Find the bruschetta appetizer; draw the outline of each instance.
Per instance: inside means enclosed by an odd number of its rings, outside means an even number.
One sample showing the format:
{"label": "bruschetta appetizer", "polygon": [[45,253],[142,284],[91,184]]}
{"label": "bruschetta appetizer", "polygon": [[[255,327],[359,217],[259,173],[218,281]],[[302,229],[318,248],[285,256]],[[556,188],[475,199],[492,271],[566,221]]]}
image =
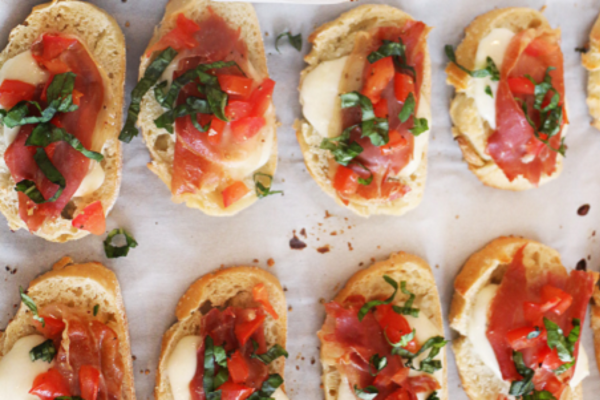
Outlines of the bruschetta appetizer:
{"label": "bruschetta appetizer", "polygon": [[589,304],[598,277],[598,273],[573,270],[569,274],[561,263],[560,256],[556,251],[539,243],[521,238],[503,237],[495,240],[469,258],[454,282],[455,291],[451,306],[450,325],[460,336],[452,342],[463,387],[471,400],[543,399],[554,400],[582,400],[581,382],[589,374],[588,359],[579,339]]}
{"label": "bruschetta appetizer", "polygon": [[177,321],[164,335],[156,379],[155,400],[239,399],[258,400],[264,399],[287,400],[284,388],[284,364],[288,354],[286,350],[287,318],[286,300],[279,281],[269,273],[255,267],[237,267],[220,270],[205,276],[193,283],[180,300],[176,310]]}
{"label": "bruschetta appetizer", "polygon": [[401,215],[417,206],[422,199],[427,169],[426,157],[431,117],[430,107],[431,75],[427,39],[430,28],[399,9],[384,5],[363,5],[343,14],[337,19],[325,24],[313,32],[308,39],[313,46],[311,52],[304,58],[308,65],[302,72],[299,87],[303,118],[294,125],[308,171],[323,190],[334,198],[337,203],[362,216],[377,214]]}
{"label": "bruschetta appetizer", "polygon": [[492,11],[478,17],[467,27],[465,37],[454,53],[451,45],[446,45],[446,53],[450,61],[446,69],[448,84],[454,86],[456,93],[449,109],[454,126],[453,134],[471,171],[486,185],[497,188],[518,191],[537,187],[558,176],[561,170],[566,149],[564,142],[568,122],[565,99],[563,68],[563,57],[560,47],[560,30],[553,30],[544,16],[538,11],[527,8],[506,8]]}
{"label": "bruschetta appetizer", "polygon": [[118,282],[113,272],[98,263],[74,264],[70,258],[66,257],[54,265],[53,269],[32,281],[26,291],[20,288],[22,301],[17,313],[0,336],[0,398],[8,400],[118,400],[135,400],[132,366],[127,319]]}
{"label": "bruschetta appetizer", "polygon": [[127,120],[120,139],[129,142],[137,133],[136,120],[140,126],[152,159],[148,166],[170,188],[173,201],[201,210],[207,214],[218,216],[232,215],[247,207],[260,198],[269,194],[277,159],[275,110],[271,99],[275,82],[269,78],[261,32],[253,7],[245,3],[215,3],[205,0],[171,0],[167,5],[165,15],[141,60],[140,80],[133,92]]}
{"label": "bruschetta appetizer", "polygon": [[323,385],[326,400],[368,399],[373,400],[448,400],[446,354],[440,300],[431,269],[426,262],[415,256],[401,252],[354,275],[334,300],[326,304],[326,321],[318,334],[321,341],[321,361],[323,369]]}
{"label": "bruschetta appetizer", "polygon": [[115,20],[104,11],[86,2],[74,0],[54,0],[53,2],[36,6],[24,22],[12,30],[7,47],[0,54],[0,211],[5,215],[12,230],[25,229],[49,241],[60,242],[81,238],[91,233],[100,235],[105,233],[105,218],[116,201],[121,181],[121,148],[118,137],[121,124],[125,67],[125,46],[123,34]]}
{"label": "bruschetta appetizer", "polygon": [[584,66],[588,71],[588,80],[587,93],[588,91],[587,104],[593,119],[591,124],[598,129],[600,129],[600,16],[595,23],[590,34],[588,45],[583,49],[582,62]]}

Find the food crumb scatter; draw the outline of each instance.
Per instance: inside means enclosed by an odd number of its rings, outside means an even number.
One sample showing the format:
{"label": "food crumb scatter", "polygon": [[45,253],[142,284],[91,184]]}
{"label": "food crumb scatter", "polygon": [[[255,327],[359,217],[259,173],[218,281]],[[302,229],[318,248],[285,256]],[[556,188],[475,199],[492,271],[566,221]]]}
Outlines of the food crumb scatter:
{"label": "food crumb scatter", "polygon": [[273,267],[275,265],[275,261],[271,258],[270,257],[267,261],[267,265],[270,267]]}
{"label": "food crumb scatter", "polygon": [[348,243],[348,247],[349,251],[353,251],[353,247],[351,243],[349,241]]}
{"label": "food crumb scatter", "polygon": [[585,204],[581,206],[580,206],[578,210],[577,209],[577,213],[579,216],[583,216],[587,215],[590,209],[590,205],[589,204]]}
{"label": "food crumb scatter", "polygon": [[587,270],[587,264],[585,259],[581,259],[577,264],[576,266],[576,270],[585,271]]}
{"label": "food crumb scatter", "polygon": [[330,246],[328,245],[327,245],[317,248],[317,251],[322,254],[324,254],[330,252]]}

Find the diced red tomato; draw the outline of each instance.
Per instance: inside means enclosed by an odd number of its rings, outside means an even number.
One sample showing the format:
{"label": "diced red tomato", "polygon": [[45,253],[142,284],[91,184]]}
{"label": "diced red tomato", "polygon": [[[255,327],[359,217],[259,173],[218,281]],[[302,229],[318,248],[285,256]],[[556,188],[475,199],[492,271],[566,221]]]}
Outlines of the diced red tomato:
{"label": "diced red tomato", "polygon": [[550,370],[554,370],[561,366],[563,363],[558,356],[556,348],[551,350],[550,348],[546,347],[544,352],[544,356],[542,364],[542,367]]}
{"label": "diced red tomato", "polygon": [[42,324],[38,320],[33,320],[33,323],[37,330],[45,337],[49,339],[56,339],[60,337],[66,325],[62,320],[42,315],[45,324],[42,328]]}
{"label": "diced red tomato", "polygon": [[265,119],[262,117],[247,117],[234,121],[230,123],[231,128],[233,137],[239,142],[244,142],[250,139],[255,136],[266,123]]}
{"label": "diced red tomato", "polygon": [[208,140],[211,144],[216,145],[220,143],[222,136],[224,130],[227,124],[226,122],[221,120],[215,116],[212,116],[212,119],[210,121],[210,126],[208,132]]}
{"label": "diced red tomato", "polygon": [[56,397],[66,396],[70,396],[69,388],[68,384],[62,376],[56,369],[53,368],[37,376],[34,380],[32,388],[29,392],[30,394],[38,396],[42,400],[55,400]]}
{"label": "diced red tomato", "polygon": [[39,64],[43,66],[53,75],[64,73],[70,70],[69,66],[63,61],[59,57],[64,51],[77,44],[77,40],[66,36],[50,34],[44,34],[41,41],[34,44],[32,50],[32,54],[34,58]]}
{"label": "diced red tomato", "polygon": [[73,104],[79,106],[81,103],[81,97],[83,97],[83,93],[80,92],[76,90],[73,90],[72,97]]}
{"label": "diced red tomato", "polygon": [[225,108],[225,114],[228,119],[232,121],[236,121],[246,117],[251,113],[253,108],[252,104],[246,101],[232,100],[228,104]]}
{"label": "diced red tomato", "polygon": [[35,86],[18,80],[5,79],[0,86],[0,105],[7,110],[13,107],[21,101],[30,101],[34,96],[36,88]]}
{"label": "diced red tomato", "polygon": [[216,389],[221,391],[221,400],[244,400],[248,398],[254,391],[254,389],[243,385],[228,381]]}
{"label": "diced red tomato", "polygon": [[381,98],[381,93],[394,77],[394,65],[391,57],[385,57],[372,64],[368,63],[365,82],[362,90],[362,94],[370,99],[373,104],[378,103]]}
{"label": "diced red tomato", "polygon": [[530,302],[523,302],[523,309],[525,320],[529,323],[535,326],[543,326],[543,310],[542,312],[541,307],[538,303]]}
{"label": "diced red tomato", "polygon": [[248,193],[251,191],[242,181],[237,181],[225,188],[222,192],[223,203],[225,208],[226,208],[238,201]]}
{"label": "diced red tomato", "polygon": [[528,340],[527,336],[537,330],[533,327],[523,327],[512,330],[507,333],[507,339],[511,347],[515,350],[521,350],[533,346],[538,343],[538,339],[542,336],[541,333],[534,338]]}
{"label": "diced red tomato", "polygon": [[239,349],[234,352],[229,360],[228,359],[227,365],[229,372],[231,378],[234,383],[244,383],[248,379],[249,373],[249,368],[248,364],[241,353]]}
{"label": "diced red tomato", "polygon": [[221,89],[229,95],[234,96],[238,96],[243,99],[245,99],[249,97],[252,91],[253,80],[245,77],[232,75],[218,75],[217,78]]}
{"label": "diced red tomato", "polygon": [[338,165],[334,178],[333,185],[334,189],[339,192],[345,194],[351,194],[355,193],[358,189],[359,185],[358,179],[359,175],[351,169],[342,165]]}
{"label": "diced red tomato", "polygon": [[85,207],[81,214],[77,215],[72,222],[72,226],[78,229],[89,231],[91,233],[97,235],[103,235],[106,229],[106,221],[104,212],[101,201],[97,201]]}
{"label": "diced red tomato", "polygon": [[572,296],[562,290],[557,288],[550,285],[543,286],[541,291],[542,311],[550,311],[558,315],[560,315],[566,311],[571,305],[573,300]]}
{"label": "diced red tomato", "polygon": [[[375,317],[380,326],[389,340],[394,343],[399,342],[402,336],[411,333],[412,330],[407,320],[401,315],[394,311],[390,304],[376,306]],[[418,350],[418,345],[415,339],[413,338],[405,348],[412,352]]]}
{"label": "diced red tomato", "polygon": [[80,384],[81,396],[84,400],[96,400],[98,395],[99,386],[100,378],[100,371],[94,367],[89,365],[84,365],[80,367],[79,374],[79,380]]}
{"label": "diced red tomato", "polygon": [[378,102],[378,103],[374,104],[374,112],[376,117],[379,118],[387,118],[388,116],[388,109],[387,100],[383,99]]}
{"label": "diced red tomato", "polygon": [[255,332],[261,327],[265,319],[265,314],[258,314],[254,319],[240,323],[235,326],[235,334],[240,344],[240,346],[244,346],[251,336]]}
{"label": "diced red tomato", "polygon": [[395,391],[386,397],[385,400],[412,400],[415,398],[407,389],[403,388],[400,388]]}
{"label": "diced red tomato", "polygon": [[145,53],[148,57],[154,52],[165,50],[170,47],[179,52],[180,51],[186,49],[191,49],[199,45],[195,38],[194,34],[200,30],[200,27],[193,21],[189,19],[181,12],[177,17],[177,24],[175,28],[165,35]]}
{"label": "diced red tomato", "polygon": [[380,147],[381,155],[388,155],[394,151],[403,147],[407,145],[407,140],[399,133],[395,130],[389,130],[389,142],[385,145]]}
{"label": "diced red tomato", "polygon": [[532,95],[534,94],[535,86],[530,80],[525,77],[508,77],[508,84],[510,89],[513,94],[519,94]]}
{"label": "diced red tomato", "polygon": [[253,289],[253,300],[261,304],[264,308],[274,319],[278,319],[279,317],[269,301],[269,297],[267,289],[263,283],[258,283]]}
{"label": "diced red tomato", "polygon": [[264,116],[272,101],[272,96],[274,89],[275,83],[276,82],[268,78],[267,78],[253,91],[251,96],[249,102],[254,105],[251,115],[259,117],[260,116]]}
{"label": "diced red tomato", "polygon": [[406,99],[411,91],[414,97],[415,89],[414,79],[410,76],[406,74],[399,73],[395,73],[394,78],[394,91],[396,99],[401,102],[405,102]]}

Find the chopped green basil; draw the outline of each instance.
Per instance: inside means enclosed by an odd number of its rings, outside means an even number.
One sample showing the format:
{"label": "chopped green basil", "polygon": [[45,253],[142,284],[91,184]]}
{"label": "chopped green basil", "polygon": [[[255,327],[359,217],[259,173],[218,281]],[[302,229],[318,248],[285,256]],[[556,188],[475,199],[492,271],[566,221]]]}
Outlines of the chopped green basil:
{"label": "chopped green basil", "polygon": [[370,359],[370,366],[372,366],[375,372],[371,372],[371,376],[375,376],[382,370],[386,367],[388,362],[387,357],[381,357],[377,354],[374,354]]}
{"label": "chopped green basil", "polygon": [[426,400],[440,400],[439,396],[437,391],[433,391],[427,398]]}
{"label": "chopped green basil", "polygon": [[362,306],[358,313],[358,317],[359,321],[362,321],[369,311],[375,307],[381,305],[390,304],[393,300],[398,290],[398,284],[392,278],[387,275],[384,275],[383,278],[388,284],[394,288],[394,290],[392,294],[389,298],[384,301],[378,300],[373,300],[366,303]]}
{"label": "chopped green basil", "polygon": [[28,196],[33,201],[37,204],[49,203],[55,201],[59,198],[66,186],[66,182],[64,177],[52,163],[43,148],[38,147],[33,157],[37,165],[48,180],[59,187],[51,198],[46,200],[43,196],[33,181],[25,180],[18,182],[15,188],[16,192],[22,192]]}
{"label": "chopped green basil", "polygon": [[214,349],[215,361],[219,366],[223,368],[227,368],[227,355],[225,350],[223,346],[214,346]]}
{"label": "chopped green basil", "polygon": [[255,358],[260,360],[262,362],[267,365],[274,361],[276,359],[283,356],[283,357],[288,358],[288,353],[280,344],[274,344],[266,353],[260,354],[256,353],[252,354],[251,358]]}
{"label": "chopped green basil", "polygon": [[398,116],[401,123],[402,122],[403,123],[407,121],[414,112],[416,104],[416,102],[414,96],[412,92],[410,92],[405,100],[401,110]]}
{"label": "chopped green basil", "polygon": [[393,306],[393,309],[396,313],[404,315],[410,315],[418,319],[419,313],[419,309],[412,307],[415,299],[416,298],[415,294],[411,292],[406,289],[406,281],[402,281],[400,287],[402,293],[409,296],[409,298],[402,307],[398,306]]}
{"label": "chopped green basil", "polygon": [[278,43],[281,38],[286,37],[288,38],[289,42],[296,50],[300,52],[302,49],[302,34],[300,33],[296,35],[293,35],[289,32],[283,32],[276,37],[275,44],[275,48],[277,52],[281,53],[278,47]]}
{"label": "chopped green basil", "polygon": [[[406,366],[412,369],[425,372],[431,374],[442,368],[441,360],[434,360],[441,350],[448,342],[441,336],[435,336],[428,339],[416,353],[413,353],[405,349],[398,344],[392,350],[392,354],[400,356],[407,359]],[[413,365],[414,359],[427,350],[430,350],[427,356],[421,361],[418,369]],[[407,345],[410,340],[405,340]]]}
{"label": "chopped green basil", "polygon": [[405,53],[405,46],[401,41],[400,43],[387,40],[383,40],[383,44],[375,51],[371,52],[368,56],[367,59],[371,64],[382,59],[387,57],[394,56],[403,57]]}
{"label": "chopped green basil", "polygon": [[368,386],[363,389],[358,388],[356,384],[354,387],[354,391],[356,395],[359,399],[366,400],[371,400],[375,399],[378,395],[379,393],[378,389],[374,386]]}
{"label": "chopped green basil", "polygon": [[531,394],[522,396],[522,400],[557,400],[552,394],[551,392],[544,390],[540,391],[534,390]]}
{"label": "chopped green basil", "polygon": [[389,338],[388,338],[386,333],[384,330],[384,336],[389,344],[394,348],[404,348],[415,338],[416,332],[415,328],[413,331],[412,331],[407,334],[401,336],[400,340],[396,343],[391,342]]}
{"label": "chopped green basil", "polygon": [[100,306],[98,305],[100,304],[96,304],[93,309],[93,316],[96,317],[99,311]]}
{"label": "chopped green basil", "polygon": [[354,125],[345,129],[340,136],[332,138],[323,138],[320,147],[321,149],[328,150],[332,153],[336,162],[341,165],[346,166],[363,151],[363,148],[356,142],[349,143],[350,132],[359,125]]}
{"label": "chopped green basil", "polygon": [[211,109],[207,100],[194,97],[188,97],[186,102],[164,113],[154,121],[157,128],[164,128],[170,133],[174,133],[174,129],[173,125],[176,119],[188,115],[192,115],[192,122],[199,131],[204,132],[209,128],[198,125],[196,115],[197,113],[206,114],[212,114]]}
{"label": "chopped green basil", "polygon": [[53,359],[56,354],[56,349],[51,339],[49,339],[34,347],[29,353],[31,361],[41,360],[46,362],[51,363]]}
{"label": "chopped green basil", "polygon": [[283,378],[278,374],[271,374],[263,384],[260,390],[253,393],[247,400],[266,400],[270,399],[273,394],[283,383]]}
{"label": "chopped green basil", "polygon": [[491,87],[488,85],[486,85],[485,89],[485,93],[492,98],[494,98],[494,97]]}
{"label": "chopped green basil", "polygon": [[360,166],[365,171],[369,172],[370,176],[366,179],[359,176],[357,180],[359,184],[366,186],[370,185],[373,179],[373,174],[366,166],[361,163],[357,161],[353,161],[356,165]]}
{"label": "chopped green basil", "polygon": [[76,150],[86,157],[95,161],[99,162],[104,159],[103,155],[97,152],[87,150],[79,140],[73,135],[68,133],[65,129],[57,127],[49,123],[42,123],[35,127],[25,143],[26,146],[36,146],[45,147],[55,142],[63,141],[67,143]]}
{"label": "chopped green basil", "polygon": [[428,121],[427,119],[423,118],[415,118],[413,127],[408,130],[414,135],[412,136],[419,136],[420,134],[429,130]]}
{"label": "chopped green basil", "polygon": [[[116,258],[123,257],[127,256],[130,248],[135,248],[138,244],[132,236],[128,234],[125,230],[121,228],[117,228],[112,230],[108,235],[105,241],[103,242],[104,246],[105,254],[107,258]],[[118,235],[124,235],[126,240],[126,244],[122,246],[117,247],[112,245],[113,238]]]}
{"label": "chopped green basil", "polygon": [[361,137],[368,137],[374,146],[381,146],[387,144],[389,141],[389,127],[387,119],[383,118],[376,118],[371,100],[367,97],[355,91],[347,93],[341,95],[341,108],[348,108],[360,106],[362,115],[361,131],[362,129]]}
{"label": "chopped green basil", "polygon": [[547,333],[547,343],[551,350],[556,348],[559,359],[565,363],[569,363],[575,360],[574,355],[574,348],[575,344],[579,338],[580,330],[580,319],[573,319],[572,323],[573,327],[569,335],[565,337],[561,328],[555,323],[544,317],[544,323]]}
{"label": "chopped green basil", "polygon": [[150,88],[156,84],[169,65],[178,54],[175,50],[170,47],[160,53],[152,62],[146,70],[143,77],[136,85],[131,95],[131,102],[129,107],[125,124],[119,135],[119,140],[128,143],[138,134],[138,130],[135,125],[140,111],[140,104],[143,97]]}
{"label": "chopped green basil", "polygon": [[215,388],[218,388],[223,384],[229,379],[229,373],[227,368],[221,368],[214,378],[214,382]]}
{"label": "chopped green basil", "polygon": [[474,70],[470,70],[461,65],[457,62],[455,53],[453,47],[450,45],[445,45],[445,52],[448,59],[464,72],[473,77],[476,78],[490,77],[491,81],[499,81],[500,77],[499,71],[497,67],[492,58],[488,56],[486,59],[486,67],[482,69]]}
{"label": "chopped green basil", "polygon": [[509,390],[509,394],[515,396],[515,397],[527,395],[534,390],[534,385],[533,381],[534,371],[525,364],[522,353],[514,351],[513,354],[513,361],[515,365],[517,372],[524,378],[518,381],[516,380],[512,382]]}
{"label": "chopped green basil", "polygon": [[270,195],[279,194],[283,194],[283,191],[275,191],[271,190],[272,183],[273,177],[270,175],[263,173],[258,172],[254,174],[253,179],[255,184],[255,188],[256,194],[258,198],[262,198],[266,197]]}
{"label": "chopped green basil", "polygon": [[22,287],[19,287],[21,300],[25,306],[29,308],[33,315],[34,320],[36,320],[41,323],[42,327],[45,327],[45,320],[39,315],[37,306],[31,297],[28,296],[24,291]]}
{"label": "chopped green basil", "polygon": [[206,394],[213,392],[216,388],[214,380],[215,376],[215,351],[214,342],[212,338],[207,335],[204,342],[204,364],[203,387]]}

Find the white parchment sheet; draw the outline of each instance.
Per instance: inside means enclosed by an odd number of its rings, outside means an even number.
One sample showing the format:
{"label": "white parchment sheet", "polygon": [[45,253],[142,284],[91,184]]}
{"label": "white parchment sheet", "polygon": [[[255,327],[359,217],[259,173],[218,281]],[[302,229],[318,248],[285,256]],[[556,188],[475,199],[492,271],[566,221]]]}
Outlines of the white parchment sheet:
{"label": "white parchment sheet", "polygon": [[[118,274],[129,319],[138,399],[152,399],[155,373],[163,333],[175,320],[174,309],[180,296],[196,278],[222,265],[258,265],[277,275],[285,288],[289,307],[288,348],[290,355],[285,376],[288,393],[292,399],[322,399],[317,332],[324,319],[323,299],[330,300],[352,274],[373,261],[387,258],[390,253],[402,250],[419,255],[433,267],[445,318],[448,312],[455,276],[469,255],[499,235],[522,235],[542,242],[559,250],[568,269],[585,257],[589,269],[600,270],[600,247],[594,230],[600,230],[600,133],[590,127],[585,95],[587,76],[574,49],[584,43],[600,10],[599,0],[506,0],[391,0],[384,3],[398,7],[433,27],[429,42],[433,71],[433,128],[428,159],[429,171],[423,204],[406,216],[361,218],[343,209],[321,191],[306,171],[291,125],[301,115],[297,89],[299,74],[304,65],[302,57],[310,48],[305,41],[302,54],[282,42],[280,55],[274,49],[275,36],[287,29],[306,38],[314,28],[365,1],[333,5],[255,4],[263,32],[271,76],[277,83],[274,96],[279,121],[279,166],[273,188],[285,190],[285,195],[266,198],[233,218],[216,218],[171,202],[166,186],[145,167],[150,158],[140,138],[124,146],[123,182],[120,197],[108,220],[108,229],[123,227],[130,231],[140,244],[127,258],[109,260],[104,257],[102,238],[90,236],[74,243],[52,244],[22,231],[11,233],[3,217],[0,221],[0,327],[5,327],[19,302],[18,288],[46,270],[63,255],[70,255],[78,262],[98,260]],[[517,194],[484,187],[468,170],[451,135],[448,106],[453,91],[446,85],[444,44],[458,45],[465,27],[477,16],[499,6],[528,6],[538,9],[545,5],[550,25],[562,27],[567,94],[571,125],[566,143],[569,147],[562,176],[539,189]],[[127,94],[137,81],[138,61],[164,11],[166,0],[93,0],[116,18],[127,38]],[[5,46],[10,30],[24,19],[40,0],[0,0],[0,45]],[[583,334],[592,376],[584,381],[584,399],[592,400],[600,394],[600,377],[594,357],[588,320]],[[467,400],[460,386],[452,352],[448,349],[450,399]],[[288,245],[295,229],[298,235],[304,227],[307,234],[305,250],[292,250]],[[587,216],[578,216],[577,209],[584,204],[592,206]],[[330,252],[321,255],[316,248],[330,246]],[[266,263],[271,257],[275,263],[271,268]],[[452,335],[446,324],[446,337]]]}

